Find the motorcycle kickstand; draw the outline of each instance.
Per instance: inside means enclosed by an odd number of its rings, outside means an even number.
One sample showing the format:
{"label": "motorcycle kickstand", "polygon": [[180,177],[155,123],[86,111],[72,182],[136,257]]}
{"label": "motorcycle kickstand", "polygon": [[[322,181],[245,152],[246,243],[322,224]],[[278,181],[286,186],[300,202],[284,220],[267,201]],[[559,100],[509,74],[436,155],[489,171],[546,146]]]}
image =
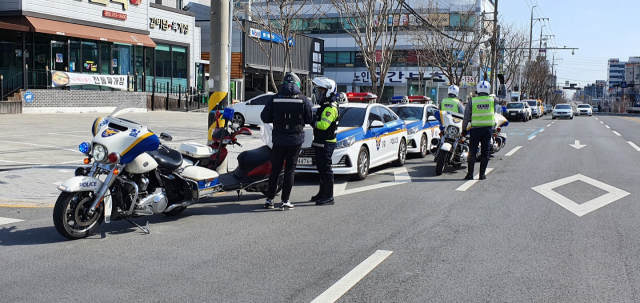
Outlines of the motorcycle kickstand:
{"label": "motorcycle kickstand", "polygon": [[238,202],[240,202],[240,199],[242,195],[242,191],[241,190],[237,190]]}
{"label": "motorcycle kickstand", "polygon": [[141,229],[144,233],[149,234],[150,234],[150,232],[148,226],[149,223],[148,220],[145,227],[141,226],[138,224],[129,219],[126,219],[126,221],[127,221],[133,225]]}

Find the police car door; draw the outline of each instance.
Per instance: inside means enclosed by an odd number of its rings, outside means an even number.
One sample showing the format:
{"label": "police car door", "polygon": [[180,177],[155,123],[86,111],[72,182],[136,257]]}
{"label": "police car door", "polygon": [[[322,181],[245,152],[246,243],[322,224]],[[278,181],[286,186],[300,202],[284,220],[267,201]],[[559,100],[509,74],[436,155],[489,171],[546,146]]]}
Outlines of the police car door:
{"label": "police car door", "polygon": [[386,149],[385,153],[387,158],[391,159],[391,158],[395,159],[397,157],[399,149],[399,143],[401,139],[402,133],[398,131],[400,131],[403,126],[399,121],[399,117],[394,113],[385,107],[379,106],[378,109],[380,112],[385,123],[386,143]]}
{"label": "police car door", "polygon": [[428,139],[427,144],[429,149],[431,145],[431,139],[439,136],[440,131],[438,127],[440,124],[435,117],[435,113],[438,109],[434,106],[430,106],[426,105],[424,112],[425,117],[424,118],[426,122],[424,127],[425,127]]}
{"label": "police car door", "polygon": [[[373,139],[369,145],[371,166],[373,166],[373,163],[377,163],[381,161],[385,158],[386,154],[386,150],[385,146],[387,145],[387,139],[384,135],[387,131],[386,127],[382,127],[376,128],[369,127],[367,131],[366,136]],[[384,120],[378,110],[378,106],[371,106],[370,111],[368,117],[368,125],[370,126],[373,121],[378,121],[384,124]]]}

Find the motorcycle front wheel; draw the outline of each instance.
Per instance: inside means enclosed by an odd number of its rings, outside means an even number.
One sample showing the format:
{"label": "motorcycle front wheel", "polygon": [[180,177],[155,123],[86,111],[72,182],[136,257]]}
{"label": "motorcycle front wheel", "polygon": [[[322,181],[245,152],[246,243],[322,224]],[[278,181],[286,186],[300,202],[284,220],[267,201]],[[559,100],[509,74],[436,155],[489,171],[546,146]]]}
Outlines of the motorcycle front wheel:
{"label": "motorcycle front wheel", "polygon": [[55,204],[53,212],[53,220],[56,230],[63,236],[72,240],[84,238],[94,233],[98,228],[103,220],[104,207],[102,202],[92,216],[87,215],[87,209],[91,206],[94,197],[93,192],[62,192],[59,196]]}
{"label": "motorcycle front wheel", "polygon": [[443,151],[439,151],[439,155],[440,155],[437,160],[436,169],[435,171],[436,175],[440,176],[442,173],[445,165],[445,161],[447,157],[447,153]]}

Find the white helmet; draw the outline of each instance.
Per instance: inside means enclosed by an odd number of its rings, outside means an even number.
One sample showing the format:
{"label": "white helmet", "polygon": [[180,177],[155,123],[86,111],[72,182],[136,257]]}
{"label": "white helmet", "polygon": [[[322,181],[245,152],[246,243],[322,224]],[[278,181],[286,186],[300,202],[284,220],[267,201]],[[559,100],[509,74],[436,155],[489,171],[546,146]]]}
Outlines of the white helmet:
{"label": "white helmet", "polygon": [[337,86],[335,81],[326,77],[317,77],[313,79],[312,83],[317,87],[326,89],[327,91],[325,95],[327,97],[331,97],[332,92],[335,95],[337,91]]}
{"label": "white helmet", "polygon": [[484,81],[484,80],[477,84],[477,92],[478,94],[483,93],[489,94],[491,91],[491,85],[488,81]]}
{"label": "white helmet", "polygon": [[348,99],[346,93],[342,92],[340,94],[335,97],[335,101],[339,104],[344,104],[348,103]]}
{"label": "white helmet", "polygon": [[452,85],[448,87],[448,94],[451,95],[455,95],[457,97],[459,93],[459,87],[455,85]]}

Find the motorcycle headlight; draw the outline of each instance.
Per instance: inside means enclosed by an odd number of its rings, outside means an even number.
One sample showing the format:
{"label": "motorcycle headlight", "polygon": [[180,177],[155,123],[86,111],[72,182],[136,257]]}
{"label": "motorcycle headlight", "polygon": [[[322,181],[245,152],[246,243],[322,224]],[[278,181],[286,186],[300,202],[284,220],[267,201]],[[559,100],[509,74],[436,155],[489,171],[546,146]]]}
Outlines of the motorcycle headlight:
{"label": "motorcycle headlight", "polygon": [[413,127],[407,130],[409,136],[410,135],[417,133],[419,128],[420,127],[416,126],[414,127]]}
{"label": "motorcycle headlight", "polygon": [[102,145],[99,144],[95,144],[92,153],[93,151],[93,156],[98,162],[102,162],[106,160],[108,153],[108,152],[107,148]]}
{"label": "motorcycle headlight", "polygon": [[449,126],[447,129],[447,134],[450,136],[455,136],[457,135],[459,131],[457,127],[453,126]]}
{"label": "motorcycle headlight", "polygon": [[344,148],[349,147],[355,143],[355,136],[351,136],[337,142],[336,145],[336,149]]}

